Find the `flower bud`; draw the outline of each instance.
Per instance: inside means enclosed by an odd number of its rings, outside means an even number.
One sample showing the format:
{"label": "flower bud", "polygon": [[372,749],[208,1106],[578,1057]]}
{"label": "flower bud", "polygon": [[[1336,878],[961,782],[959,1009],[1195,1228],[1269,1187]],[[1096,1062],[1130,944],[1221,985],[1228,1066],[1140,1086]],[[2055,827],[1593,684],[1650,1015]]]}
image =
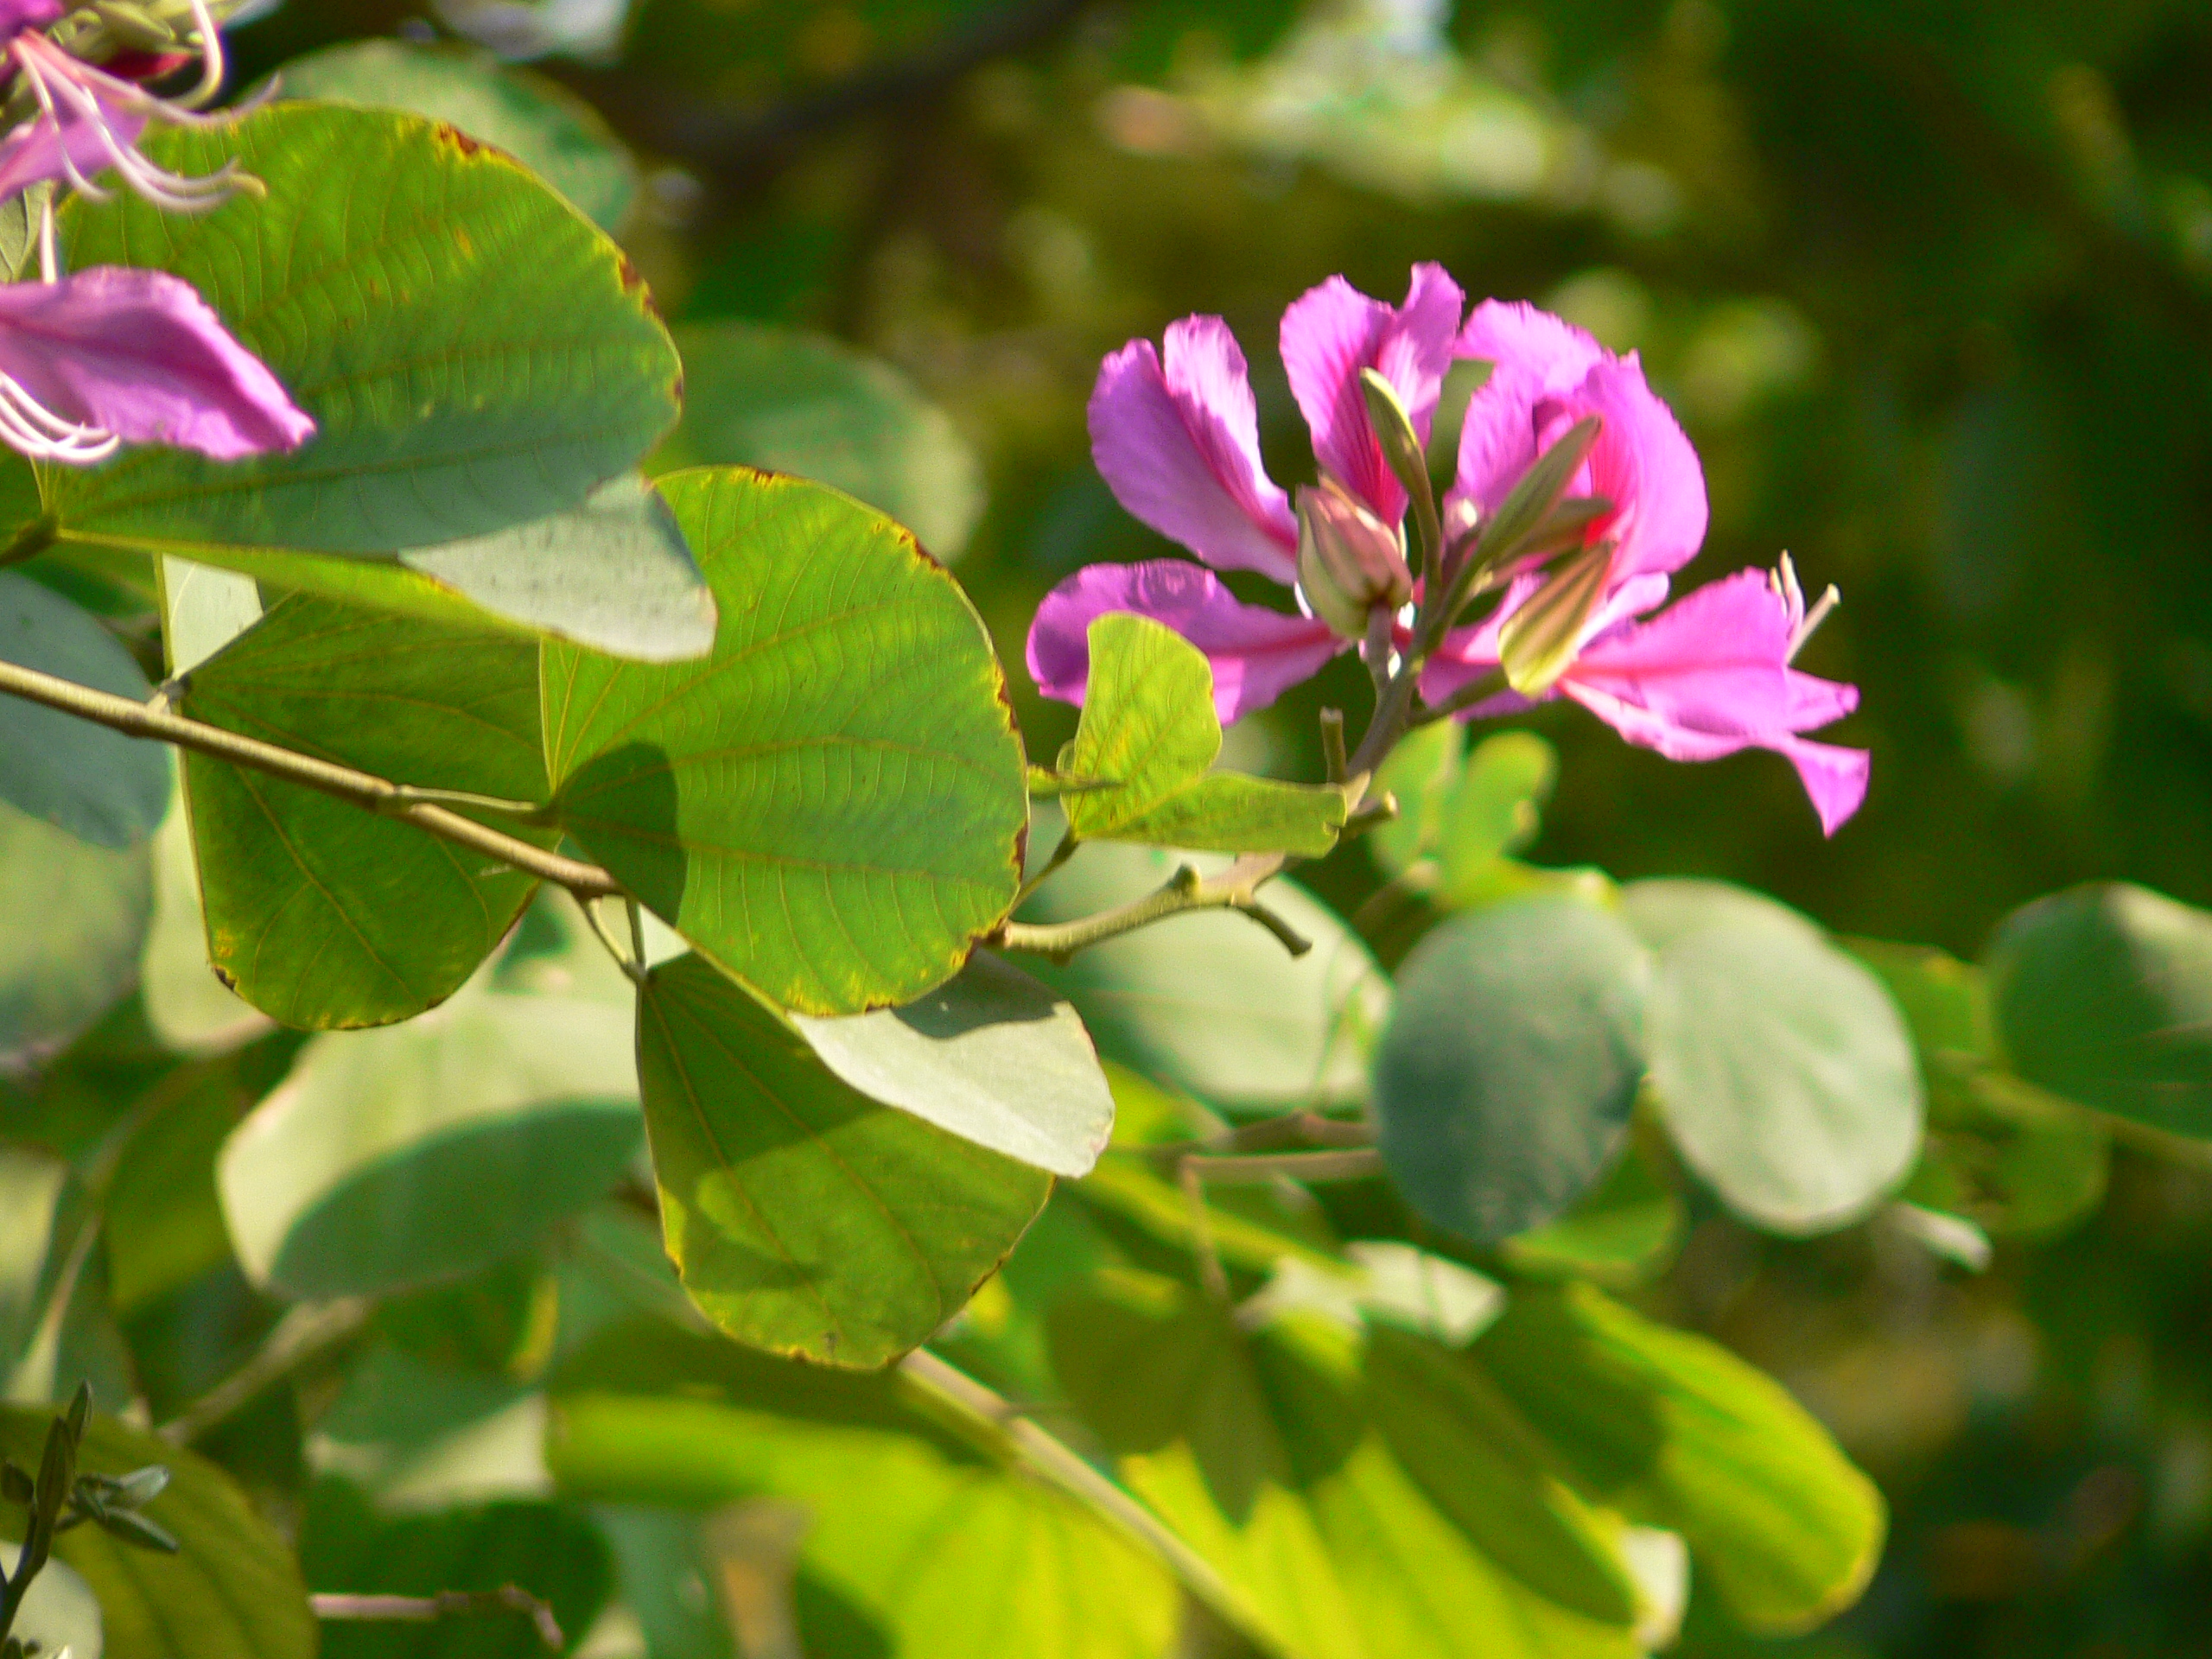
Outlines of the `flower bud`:
{"label": "flower bud", "polygon": [[1314,613],[1342,637],[1364,639],[1370,613],[1378,604],[1394,611],[1411,599],[1413,584],[1399,535],[1329,480],[1317,486],[1301,486],[1296,493],[1299,529],[1298,567],[1300,588]]}

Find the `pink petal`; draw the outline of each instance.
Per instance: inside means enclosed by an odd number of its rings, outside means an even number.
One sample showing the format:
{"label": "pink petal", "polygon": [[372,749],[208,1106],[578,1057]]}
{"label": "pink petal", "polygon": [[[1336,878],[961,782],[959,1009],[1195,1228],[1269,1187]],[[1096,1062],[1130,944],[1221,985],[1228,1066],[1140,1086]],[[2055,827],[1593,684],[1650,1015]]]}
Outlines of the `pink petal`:
{"label": "pink petal", "polygon": [[134,443],[162,443],[226,461],[300,447],[316,429],[266,367],[227,333],[218,316],[188,283],[163,273],[119,267],[95,267],[53,283],[0,284],[0,368],[41,403],[66,419],[96,425]]}
{"label": "pink petal", "polygon": [[[65,136],[68,159],[80,176],[90,180],[113,165],[99,124],[79,116],[69,115],[61,128],[42,113],[0,138],[0,201],[9,200],[41,182],[60,182],[68,174],[62,162]],[[143,113],[103,104],[102,109],[107,131],[124,147],[134,146],[144,130],[148,120]]]}
{"label": "pink petal", "polygon": [[1341,276],[1333,276],[1294,302],[1281,319],[1281,352],[1294,396],[1307,423],[1319,463],[1386,523],[1396,524],[1407,511],[1406,492],[1385,463],[1372,431],[1358,375],[1362,368],[1374,368],[1389,382],[1409,413],[1418,436],[1426,443],[1464,305],[1464,294],[1440,266],[1427,263],[1414,267],[1406,302],[1395,308],[1361,294]]}
{"label": "pink petal", "polygon": [[1589,488],[1615,504],[1614,514],[1594,527],[1592,532],[1611,537],[1619,543],[1613,567],[1615,579],[1642,572],[1670,572],[1690,562],[1702,544],[1707,524],[1707,502],[1701,467],[1694,450],[1668,406],[1649,388],[1636,356],[1593,366],[1579,386],[1560,398],[1548,422],[1560,430],[1588,413],[1599,416],[1604,423],[1588,459]]}
{"label": "pink petal", "polygon": [[1793,738],[1767,745],[1792,761],[1815,807],[1825,835],[1830,836],[1860,808],[1868,790],[1872,760],[1868,752]]}
{"label": "pink petal", "polygon": [[1288,586],[1295,582],[1296,521],[1286,494],[1266,477],[1259,456],[1255,412],[1243,357],[1219,318],[1190,317],[1169,327],[1165,368],[1150,341],[1135,340],[1103,361],[1088,409],[1095,463],[1116,498],[1131,514],[1217,568],[1253,569]]}
{"label": "pink petal", "polygon": [[42,28],[56,21],[64,10],[61,0],[0,0],[0,37],[9,39],[28,29]]}
{"label": "pink petal", "polygon": [[1588,333],[1527,302],[1506,302],[1491,299],[1476,306],[1453,346],[1454,357],[1491,361],[1494,382],[1501,372],[1528,384],[1534,396],[1557,395],[1579,383],[1587,372],[1611,355]]}
{"label": "pink petal", "polygon": [[1039,606],[1028,636],[1027,653],[1030,672],[1045,696],[1079,705],[1088,680],[1088,626],[1099,615],[1125,612],[1147,616],[1173,629],[1205,653],[1213,668],[1216,710],[1224,726],[1270,703],[1287,689],[1310,677],[1347,645],[1319,620],[1243,603],[1211,572],[1176,559],[1135,564],[1088,566],[1056,587]]}

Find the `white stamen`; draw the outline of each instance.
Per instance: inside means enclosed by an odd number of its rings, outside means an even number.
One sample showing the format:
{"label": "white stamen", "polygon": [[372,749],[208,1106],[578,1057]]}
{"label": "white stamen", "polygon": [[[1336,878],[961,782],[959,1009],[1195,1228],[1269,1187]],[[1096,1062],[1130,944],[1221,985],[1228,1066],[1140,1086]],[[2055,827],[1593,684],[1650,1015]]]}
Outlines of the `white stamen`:
{"label": "white stamen", "polygon": [[200,81],[190,92],[175,101],[185,107],[196,110],[203,107],[219,92],[226,70],[219,32],[212,17],[205,0],[188,0],[200,39],[202,57],[202,73]]}
{"label": "white stamen", "polygon": [[42,204],[39,237],[39,252],[41,279],[44,283],[51,285],[59,281],[59,264],[55,235],[55,223],[53,194],[48,191]]}
{"label": "white stamen", "polygon": [[75,465],[91,465],[111,455],[121,444],[118,436],[94,425],[70,422],[49,410],[14,378],[0,372],[0,442],[32,459]]}
{"label": "white stamen", "polygon": [[1770,585],[1777,594],[1783,599],[1794,625],[1802,620],[1805,612],[1803,596],[1791,556],[1785,550],[1781,554],[1777,569],[1770,576]]}
{"label": "white stamen", "polygon": [[1787,646],[1785,661],[1793,661],[1802,648],[1826,619],[1841,603],[1839,587],[1830,584],[1794,630]]}

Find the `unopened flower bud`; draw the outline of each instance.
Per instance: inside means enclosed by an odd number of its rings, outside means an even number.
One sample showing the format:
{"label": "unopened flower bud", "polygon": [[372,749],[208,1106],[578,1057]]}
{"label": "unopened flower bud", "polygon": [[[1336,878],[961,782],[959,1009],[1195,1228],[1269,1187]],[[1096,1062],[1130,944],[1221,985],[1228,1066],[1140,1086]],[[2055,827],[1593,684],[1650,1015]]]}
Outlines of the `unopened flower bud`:
{"label": "unopened flower bud", "polygon": [[1399,535],[1329,480],[1317,486],[1301,486],[1297,493],[1299,586],[1313,613],[1343,638],[1364,639],[1370,613],[1377,605],[1395,611],[1412,598],[1412,581]]}

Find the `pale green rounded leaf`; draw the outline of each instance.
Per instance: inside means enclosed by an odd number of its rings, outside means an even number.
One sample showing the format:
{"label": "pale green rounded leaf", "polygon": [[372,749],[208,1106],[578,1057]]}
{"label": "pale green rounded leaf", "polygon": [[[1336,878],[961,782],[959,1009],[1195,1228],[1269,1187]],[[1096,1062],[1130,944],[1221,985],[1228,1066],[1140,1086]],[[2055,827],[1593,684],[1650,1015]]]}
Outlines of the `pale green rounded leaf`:
{"label": "pale green rounded leaf", "polygon": [[1050,1192],[1050,1177],[855,1091],[828,1070],[797,1033],[702,959],[692,955],[654,969],[639,1000],[638,1064],[669,1252],[695,1301],[724,1332],[753,1347],[847,1367],[877,1367],[913,1348],[957,1312],[1013,1247]]}
{"label": "pale green rounded leaf", "polygon": [[1112,1132],[1115,1100],[1087,1033],[1071,1004],[1044,985],[988,953],[979,952],[959,974],[912,1004],[836,1020],[795,1015],[793,1023],[824,1065],[853,1088],[976,1143],[1057,1174],[1078,1177],[1089,1173]]}
{"label": "pale green rounded leaf", "polygon": [[908,1002],[958,971],[977,938],[1001,921],[1015,894],[1027,804],[1023,758],[988,635],[963,593],[897,526],[842,495],[798,480],[732,469],[676,474],[660,486],[711,585],[721,619],[714,653],[702,662],[664,667],[627,663],[550,642],[543,652],[547,746],[563,826],[698,951],[786,1008],[829,1016]]}
{"label": "pale green rounded leaf", "polygon": [[829,339],[748,322],[720,321],[682,325],[674,331],[686,373],[683,419],[650,463],[655,472],[704,465],[742,465],[812,479],[842,490],[909,527],[925,548],[949,562],[958,557],[985,505],[985,484],[981,463],[948,416],[892,366]]}
{"label": "pale green rounded leaf", "polygon": [[[305,787],[195,754],[184,766],[210,961],[226,982],[255,1007],[294,1027],[353,1028],[407,1019],[452,995],[498,944],[529,899],[535,880],[416,828]],[[539,736],[537,652],[529,643],[292,595],[191,675],[184,710],[196,719],[393,780],[526,802],[543,800],[547,786]],[[550,848],[556,832],[495,815],[489,820],[508,834]]]}
{"label": "pale green rounded leaf", "polygon": [[1623,891],[1624,912],[1657,957],[1645,1028],[1653,1086],[1670,1132],[1688,1164],[1739,1215],[1774,1231],[1807,1235],[1837,1228],[1866,1214],[1907,1177],[1920,1148],[1925,1093],[1915,1050],[1896,1006],[1879,982],[1802,915],[1761,896],[1713,881],[1659,880],[1634,883]]}
{"label": "pale green rounded leaf", "polygon": [[[16,697],[0,698],[0,802],[96,846],[120,849],[143,843],[162,820],[169,801],[169,762],[162,747]],[[129,653],[91,614],[41,585],[14,572],[0,571],[0,660],[139,702],[150,693],[146,678]]]}
{"label": "pale green rounded leaf", "polygon": [[57,1052],[123,996],[135,980],[152,912],[150,845],[120,851],[92,845],[0,805],[0,1062],[21,1065]]}
{"label": "pale green rounded leaf", "polygon": [[41,486],[66,537],[153,547],[296,587],[321,586],[340,596],[465,614],[472,608],[448,590],[393,563],[395,550],[437,545],[539,519],[578,505],[595,486],[632,467],[676,416],[680,370],[673,348],[621,251],[513,159],[422,118],[336,106],[281,103],[213,130],[160,130],[144,146],[160,165],[202,175],[234,158],[268,186],[267,200],[242,195],[206,215],[168,215],[126,191],[105,206],[76,198],[62,216],[73,267],[117,263],[164,270],[193,283],[317,423],[317,435],[296,452],[225,464],[155,447],[134,449],[97,468],[50,470]]}
{"label": "pale green rounded leaf", "polygon": [[[1389,1007],[1390,987],[1363,944],[1326,907],[1289,880],[1276,880],[1262,889],[1263,900],[1314,947],[1294,958],[1277,938],[1244,917],[1219,910],[1182,915],[1086,950],[1067,964],[1027,963],[1031,970],[1070,997],[1105,1055],[1166,1079],[1205,1100],[1225,1105],[1282,1105],[1356,1099],[1366,1093],[1366,1053]],[[1220,863],[1115,843],[1088,844],[1044,886],[1023,913],[1026,920],[1063,921],[1110,907],[1160,886],[1185,861],[1215,869]]]}
{"label": "pale green rounded leaf", "polygon": [[529,71],[504,66],[489,54],[464,48],[417,45],[397,41],[364,41],[328,48],[283,64],[279,83],[284,97],[346,103],[413,113],[444,122],[516,157],[607,232],[614,232],[626,217],[638,189],[637,169],[619,140],[592,107],[556,83]]}
{"label": "pale green rounded leaf", "polygon": [[1640,1522],[1681,1534],[1693,1552],[1695,1593],[1713,1592],[1737,1622],[1758,1634],[1790,1634],[1815,1627],[1858,1599],[1879,1558],[1887,1518],[1880,1492],[1780,1384],[1713,1342],[1644,1320],[1586,1285],[1552,1293],[1532,1287],[1515,1294],[1503,1316],[1476,1344],[1472,1358],[1538,1427],[1585,1487]]}
{"label": "pale green rounded leaf", "polygon": [[224,1211],[242,1268],[256,1284],[303,1298],[382,1293],[448,1278],[490,1263],[583,1209],[619,1181],[639,1148],[640,1128],[626,1011],[601,1004],[471,989],[423,1018],[379,1032],[327,1033],[306,1045],[286,1080],[226,1139],[217,1170]]}
{"label": "pale green rounded leaf", "polygon": [[1452,918],[1430,933],[1401,968],[1396,1008],[1376,1054],[1375,1100],[1382,1154],[1395,1181],[1428,1220],[1478,1242],[1493,1242],[1554,1220],[1595,1185],[1620,1149],[1643,1067],[1639,1030],[1649,969],[1646,952],[1613,914],[1569,898],[1517,899]]}
{"label": "pale green rounded leaf", "polygon": [[[86,1472],[118,1477],[155,1465],[169,1470],[169,1484],[143,1511],[182,1546],[174,1555],[124,1545],[96,1525],[80,1525],[60,1535],[55,1554],[79,1574],[99,1600],[105,1659],[315,1659],[318,1632],[292,1552],[224,1471],[196,1454],[101,1416],[92,1418],[80,1451],[78,1466]],[[0,1407],[0,1453],[35,1470],[52,1413]]]}
{"label": "pale green rounded leaf", "polygon": [[2133,885],[2107,884],[2080,887],[2036,902],[2006,918],[1989,951],[1989,965],[2000,1039],[2016,1070],[2029,1082],[2089,1106],[2171,1134],[2212,1139],[2212,915]]}

